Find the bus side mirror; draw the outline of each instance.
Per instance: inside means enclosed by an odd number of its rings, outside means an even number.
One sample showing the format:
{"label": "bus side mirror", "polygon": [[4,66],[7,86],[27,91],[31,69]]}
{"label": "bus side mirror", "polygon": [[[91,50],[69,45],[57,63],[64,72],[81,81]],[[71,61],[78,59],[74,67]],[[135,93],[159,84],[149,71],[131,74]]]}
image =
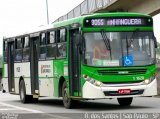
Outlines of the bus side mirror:
{"label": "bus side mirror", "polygon": [[157,48],[158,47],[156,38],[157,37],[153,36],[154,44],[155,44],[155,48]]}
{"label": "bus side mirror", "polygon": [[80,54],[82,54],[82,36],[79,34],[77,34],[76,37],[76,44],[79,49]]}
{"label": "bus side mirror", "polygon": [[76,34],[76,44],[77,46],[81,45],[82,38],[80,34]]}

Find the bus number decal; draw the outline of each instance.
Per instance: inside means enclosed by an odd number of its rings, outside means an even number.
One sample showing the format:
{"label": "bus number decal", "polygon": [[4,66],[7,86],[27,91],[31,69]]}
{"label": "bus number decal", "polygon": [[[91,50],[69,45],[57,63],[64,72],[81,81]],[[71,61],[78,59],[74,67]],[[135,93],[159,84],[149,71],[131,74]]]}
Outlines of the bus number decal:
{"label": "bus number decal", "polygon": [[20,72],[20,67],[18,67],[16,68],[17,72]]}
{"label": "bus number decal", "polygon": [[133,77],[133,80],[144,80],[144,76],[140,76],[138,77]]}

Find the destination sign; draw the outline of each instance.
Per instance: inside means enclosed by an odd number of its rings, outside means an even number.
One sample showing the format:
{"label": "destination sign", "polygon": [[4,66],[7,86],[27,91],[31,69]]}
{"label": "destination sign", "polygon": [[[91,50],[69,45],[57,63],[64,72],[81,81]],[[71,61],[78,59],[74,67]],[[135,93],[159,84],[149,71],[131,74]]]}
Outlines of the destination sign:
{"label": "destination sign", "polygon": [[151,18],[133,18],[135,17],[131,18],[126,17],[128,18],[122,18],[116,17],[118,18],[89,18],[84,20],[84,26],[87,27],[96,27],[111,26],[152,26],[153,24],[153,22]]}

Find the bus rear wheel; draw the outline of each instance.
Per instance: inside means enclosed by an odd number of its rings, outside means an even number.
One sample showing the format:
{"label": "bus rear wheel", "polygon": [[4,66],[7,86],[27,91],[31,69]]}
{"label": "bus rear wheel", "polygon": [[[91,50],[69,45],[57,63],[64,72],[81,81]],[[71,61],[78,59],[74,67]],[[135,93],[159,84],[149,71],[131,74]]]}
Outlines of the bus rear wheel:
{"label": "bus rear wheel", "polygon": [[30,95],[26,95],[26,91],[25,84],[23,80],[21,80],[20,83],[19,89],[20,99],[22,103],[27,103],[31,101],[32,100],[32,96]]}
{"label": "bus rear wheel", "polygon": [[65,108],[69,109],[73,108],[74,104],[73,105],[74,101],[75,100],[73,100],[69,97],[68,86],[67,88],[67,83],[65,80],[62,87],[62,91],[63,103]]}
{"label": "bus rear wheel", "polygon": [[133,98],[131,97],[127,98],[119,98],[117,99],[119,104],[121,105],[119,106],[130,106],[132,102]]}

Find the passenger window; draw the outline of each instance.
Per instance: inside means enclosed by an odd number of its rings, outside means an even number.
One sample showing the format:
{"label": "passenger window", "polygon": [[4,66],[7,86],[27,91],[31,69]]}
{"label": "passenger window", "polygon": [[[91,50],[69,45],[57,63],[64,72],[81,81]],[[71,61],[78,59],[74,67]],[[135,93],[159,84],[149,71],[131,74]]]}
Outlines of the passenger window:
{"label": "passenger window", "polygon": [[67,49],[66,45],[67,47],[66,42],[66,30],[64,29],[62,29],[57,32],[60,34],[57,35],[58,39],[57,37],[58,42],[57,47],[57,58],[65,58],[66,57]]}
{"label": "passenger window", "polygon": [[16,49],[15,52],[15,62],[21,62],[22,60],[22,50],[20,49]]}
{"label": "passenger window", "polygon": [[60,32],[60,42],[65,42],[66,40],[66,30],[65,29],[61,29]]}
{"label": "passenger window", "polygon": [[30,61],[30,50],[29,45],[30,47],[29,42],[29,37],[27,35],[25,38],[24,36],[23,42],[24,46],[23,44],[23,61]]}
{"label": "passenger window", "polygon": [[67,48],[66,47],[66,43],[60,43],[62,44],[58,44],[57,53],[57,57],[60,58],[65,58],[66,56]]}
{"label": "passenger window", "polygon": [[55,43],[55,38],[56,34],[55,36],[55,31],[50,31],[52,32],[48,32],[48,35],[47,44],[50,44]]}
{"label": "passenger window", "polygon": [[56,39],[57,43],[60,43],[60,30],[57,31],[57,35]]}
{"label": "passenger window", "polygon": [[51,31],[47,33],[48,37],[47,38],[47,43],[46,47],[47,55],[47,59],[55,59],[56,55],[56,48],[55,39],[56,37],[55,33],[56,35],[55,31]]}
{"label": "passenger window", "polygon": [[29,37],[25,37],[24,40],[24,48],[28,48],[29,46]]}
{"label": "passenger window", "polygon": [[17,38],[16,41],[15,48],[16,46],[15,53],[15,62],[21,62],[22,60],[22,39],[21,38]]}
{"label": "passenger window", "polygon": [[48,45],[47,46],[47,58],[50,59],[55,59],[56,55],[56,44],[50,44]]}
{"label": "passenger window", "polygon": [[3,45],[4,49],[3,48],[4,51],[4,63],[7,63],[7,57],[8,53],[7,46],[7,41],[4,41],[3,43],[4,47]]}
{"label": "passenger window", "polygon": [[7,41],[4,41],[4,51],[7,51]]}
{"label": "passenger window", "polygon": [[40,44],[41,45],[46,45],[46,33],[42,33],[41,35]]}
{"label": "passenger window", "polygon": [[16,49],[21,49],[22,47],[22,39],[21,38],[17,38],[16,41]]}
{"label": "passenger window", "polygon": [[39,55],[39,60],[45,60],[46,58],[46,33],[42,33],[41,35],[40,42]]}

